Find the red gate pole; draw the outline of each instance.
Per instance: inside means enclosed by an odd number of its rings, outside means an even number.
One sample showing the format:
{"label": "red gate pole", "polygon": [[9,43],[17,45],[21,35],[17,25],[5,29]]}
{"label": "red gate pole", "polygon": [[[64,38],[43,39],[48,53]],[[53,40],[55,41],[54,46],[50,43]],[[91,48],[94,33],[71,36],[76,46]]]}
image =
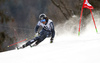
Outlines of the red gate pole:
{"label": "red gate pole", "polygon": [[79,25],[78,36],[80,35],[80,34],[81,22],[83,10],[83,6],[82,8],[80,18]]}
{"label": "red gate pole", "polygon": [[92,17],[94,24],[97,34],[98,32],[95,21],[92,13],[91,8],[90,10]]}

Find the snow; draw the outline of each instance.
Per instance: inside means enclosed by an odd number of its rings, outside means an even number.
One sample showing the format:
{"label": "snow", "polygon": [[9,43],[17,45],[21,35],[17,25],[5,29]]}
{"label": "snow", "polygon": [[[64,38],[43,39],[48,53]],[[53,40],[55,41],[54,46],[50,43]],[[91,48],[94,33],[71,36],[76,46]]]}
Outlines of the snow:
{"label": "snow", "polygon": [[[84,33],[79,36],[78,35],[74,35],[62,33],[62,34],[55,37],[54,43],[50,44],[52,43],[49,43],[50,39],[48,38],[38,45],[38,46],[30,48],[31,47],[28,47],[24,49],[8,51],[6,52],[0,53],[0,63],[100,63],[100,35],[99,33],[97,34],[93,26],[94,25],[90,23],[85,30]],[[98,28],[98,32],[100,28],[99,25],[99,24],[97,26]]]}
{"label": "snow", "polygon": [[[28,47],[24,49],[10,51],[6,52],[0,53],[0,62],[5,63],[9,63],[7,62],[12,63],[57,63],[55,62],[60,63],[100,63],[100,39],[82,40],[82,39],[80,40],[74,39],[66,41],[62,41],[62,42],[55,39],[55,42],[51,44],[50,45],[47,38],[43,43],[39,44],[37,47],[33,47],[33,48]],[[100,38],[100,35],[99,36]]]}

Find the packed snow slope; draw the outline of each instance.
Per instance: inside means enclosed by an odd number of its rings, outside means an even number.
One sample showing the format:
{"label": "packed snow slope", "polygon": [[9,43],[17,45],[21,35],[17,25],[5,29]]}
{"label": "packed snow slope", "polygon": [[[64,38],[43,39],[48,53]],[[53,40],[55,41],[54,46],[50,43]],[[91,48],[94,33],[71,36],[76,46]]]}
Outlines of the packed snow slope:
{"label": "packed snow slope", "polygon": [[[38,45],[38,46],[30,48],[31,47],[28,47],[24,49],[17,50],[16,48],[16,50],[0,53],[0,63],[100,63],[100,33],[99,35],[100,28],[99,21],[100,19],[95,17],[98,30],[98,33],[96,33],[94,25],[92,19],[91,19],[89,23],[86,27],[87,28],[83,31],[79,37],[77,34],[73,34],[69,33],[69,31],[64,30],[64,29],[68,27],[66,27],[63,29],[58,29],[59,27],[59,25],[55,27],[57,34],[56,32],[56,36],[54,40],[54,43],[50,44],[50,42],[49,44],[50,38],[48,38]],[[74,27],[77,27],[75,24]]]}

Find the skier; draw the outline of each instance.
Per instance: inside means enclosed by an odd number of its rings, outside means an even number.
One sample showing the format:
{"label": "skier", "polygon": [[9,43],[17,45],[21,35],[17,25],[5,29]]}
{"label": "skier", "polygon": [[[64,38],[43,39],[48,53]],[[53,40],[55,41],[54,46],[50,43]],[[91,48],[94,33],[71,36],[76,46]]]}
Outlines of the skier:
{"label": "skier", "polygon": [[[43,13],[44,14],[40,14],[39,16],[40,22],[39,20],[35,28],[35,30],[36,36],[38,34],[40,36],[38,36],[33,39],[29,41],[21,47],[24,48],[28,46],[29,45],[30,45],[35,42],[36,43],[32,46],[36,46],[37,45],[45,39],[45,38],[50,37],[51,37],[50,42],[51,43],[53,43],[53,41],[55,34],[54,25],[52,20],[51,19],[47,19],[49,18]],[[39,33],[38,30],[41,25],[42,29]]]}

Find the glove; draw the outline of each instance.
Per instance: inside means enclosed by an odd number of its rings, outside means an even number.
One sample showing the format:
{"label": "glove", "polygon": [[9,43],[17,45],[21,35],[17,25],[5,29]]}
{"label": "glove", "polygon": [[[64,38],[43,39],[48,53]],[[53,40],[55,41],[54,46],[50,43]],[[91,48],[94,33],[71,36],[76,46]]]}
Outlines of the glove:
{"label": "glove", "polygon": [[53,38],[51,38],[50,41],[50,43],[53,43]]}
{"label": "glove", "polygon": [[38,37],[39,35],[38,31],[35,35],[35,37]]}

